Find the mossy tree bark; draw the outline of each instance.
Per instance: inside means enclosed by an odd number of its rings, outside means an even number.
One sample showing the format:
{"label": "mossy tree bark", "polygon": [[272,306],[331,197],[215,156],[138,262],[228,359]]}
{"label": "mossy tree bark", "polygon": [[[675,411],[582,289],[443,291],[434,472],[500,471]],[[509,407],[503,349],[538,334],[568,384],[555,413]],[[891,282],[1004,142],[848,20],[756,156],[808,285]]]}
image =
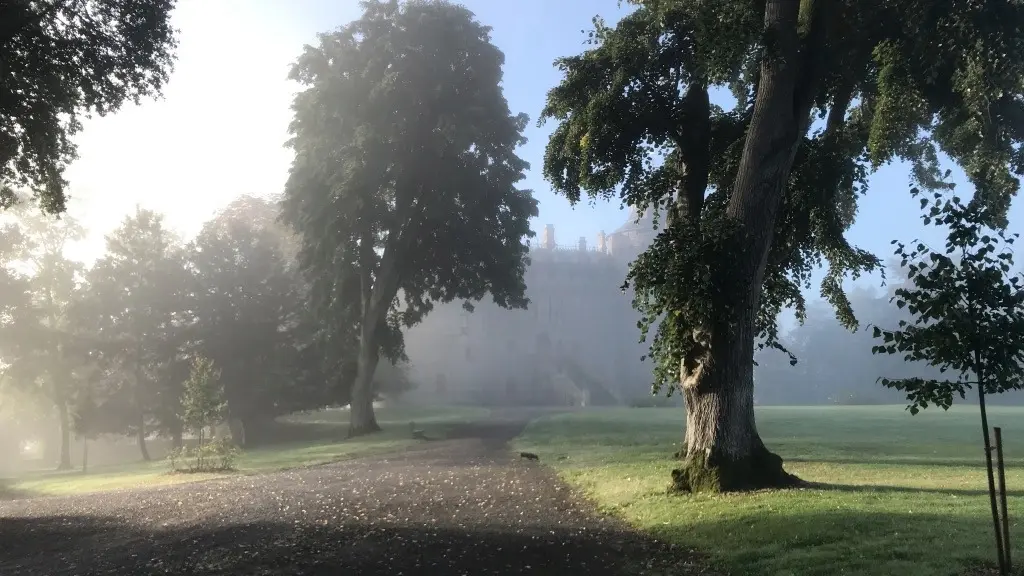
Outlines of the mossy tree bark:
{"label": "mossy tree bark", "polygon": [[800,480],[784,471],[782,459],[767,449],[759,436],[755,422],[753,396],[753,314],[745,314],[736,328],[716,331],[710,346],[711,355],[697,366],[682,366],[682,387],[686,412],[686,429],[681,466],[672,471],[673,488],[690,492],[719,492],[793,486]]}

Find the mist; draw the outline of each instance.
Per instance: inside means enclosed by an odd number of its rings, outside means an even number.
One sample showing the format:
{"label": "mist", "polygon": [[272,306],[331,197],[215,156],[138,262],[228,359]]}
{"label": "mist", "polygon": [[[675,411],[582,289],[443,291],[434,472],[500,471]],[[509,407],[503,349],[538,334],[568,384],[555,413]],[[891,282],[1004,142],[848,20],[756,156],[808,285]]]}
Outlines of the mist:
{"label": "mist", "polygon": [[[191,357],[213,358],[223,380],[226,412],[212,431],[249,448],[295,439],[286,421],[289,415],[347,408],[350,370],[326,362],[307,281],[300,272],[295,237],[278,222],[278,198],[241,197],[204,224],[198,236],[185,240],[163,227],[161,214],[139,208],[106,237],[107,250],[90,264],[73,258],[74,246],[89,230],[71,217],[52,218],[27,205],[6,214],[3,235],[5,373],[0,384],[0,435],[4,476],[53,467],[96,466],[164,458],[171,450],[196,440],[181,422],[181,392]],[[567,242],[548,224],[531,243],[526,278],[528,308],[505,310],[486,298],[467,309],[460,300],[437,305],[421,322],[403,333],[406,358],[381,362],[374,375],[377,405],[520,407],[682,406],[679,395],[651,394],[651,367],[636,324],[639,318],[622,283],[630,263],[658,233],[650,211],[641,219],[632,211],[618,229]],[[861,326],[854,332],[841,326],[829,304],[810,299],[806,321],[783,332],[781,341],[798,362],[776,349],[756,352],[755,401],[761,405],[868,405],[905,403],[901,393],[881,387],[878,378],[938,377],[938,370],[893,356],[872,354],[870,326],[894,327],[904,315],[889,301],[894,286],[853,288],[849,296]],[[1024,399],[1019,392],[995,398],[994,403],[1020,404]],[[82,419],[87,409],[94,414],[90,423]]]}

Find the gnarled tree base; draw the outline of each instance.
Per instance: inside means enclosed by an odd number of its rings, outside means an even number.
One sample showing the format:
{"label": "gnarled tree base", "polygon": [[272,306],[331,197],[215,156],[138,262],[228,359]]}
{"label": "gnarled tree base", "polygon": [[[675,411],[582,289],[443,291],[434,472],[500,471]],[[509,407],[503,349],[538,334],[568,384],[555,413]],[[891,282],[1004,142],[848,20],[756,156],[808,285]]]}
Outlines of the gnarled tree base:
{"label": "gnarled tree base", "polygon": [[683,492],[708,492],[712,493],[795,487],[804,484],[800,479],[784,470],[782,458],[771,452],[762,445],[753,450],[749,456],[740,460],[727,459],[713,454],[709,457],[699,453],[686,456],[683,461],[681,467],[672,471],[672,490]]}

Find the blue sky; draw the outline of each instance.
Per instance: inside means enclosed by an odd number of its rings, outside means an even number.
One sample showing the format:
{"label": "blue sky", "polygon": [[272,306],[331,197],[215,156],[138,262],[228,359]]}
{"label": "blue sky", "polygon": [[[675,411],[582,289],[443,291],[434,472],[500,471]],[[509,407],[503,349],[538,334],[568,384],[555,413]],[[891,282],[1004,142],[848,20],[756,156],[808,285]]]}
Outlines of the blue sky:
{"label": "blue sky", "polygon": [[[182,35],[178,64],[163,100],[129,108],[113,116],[91,120],[78,138],[83,157],[69,171],[72,194],[71,210],[95,231],[82,250],[83,257],[93,257],[102,247],[101,237],[137,204],[160,210],[183,236],[191,236],[207,218],[233,198],[245,193],[264,194],[281,190],[291,157],[283,147],[290,112],[288,108],[295,86],[286,81],[287,69],[306,43],[314,43],[318,32],[330,31],[360,15],[356,0],[181,0],[173,18]],[[557,57],[579,53],[596,14],[612,22],[625,12],[617,0],[519,0],[512,2],[465,0],[481,22],[493,27],[493,40],[506,54],[505,91],[512,110],[529,114],[528,143],[520,153],[533,165],[526,185],[534,190],[541,207],[535,231],[554,223],[559,244],[572,244],[582,235],[592,242],[599,230],[611,231],[623,223],[627,213],[616,203],[582,204],[572,208],[564,198],[552,194],[541,175],[542,153],[553,125],[535,126],[547,92],[560,78],[552,63]],[[862,200],[858,221],[848,235],[853,242],[886,258],[891,254],[890,240],[922,237],[931,242],[942,241],[937,231],[920,227],[916,202],[908,194],[907,168],[896,165],[882,168],[871,178],[872,192]],[[1010,222],[1019,221],[1015,206]]]}

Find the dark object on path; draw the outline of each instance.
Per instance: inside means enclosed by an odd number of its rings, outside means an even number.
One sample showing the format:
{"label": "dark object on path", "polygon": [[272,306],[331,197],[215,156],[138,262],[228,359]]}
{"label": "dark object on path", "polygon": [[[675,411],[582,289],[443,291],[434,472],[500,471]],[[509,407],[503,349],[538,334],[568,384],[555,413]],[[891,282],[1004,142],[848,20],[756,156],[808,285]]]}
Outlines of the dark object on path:
{"label": "dark object on path", "polygon": [[539,456],[533,453],[527,452],[520,452],[520,457],[523,458],[530,460],[539,461]]}

